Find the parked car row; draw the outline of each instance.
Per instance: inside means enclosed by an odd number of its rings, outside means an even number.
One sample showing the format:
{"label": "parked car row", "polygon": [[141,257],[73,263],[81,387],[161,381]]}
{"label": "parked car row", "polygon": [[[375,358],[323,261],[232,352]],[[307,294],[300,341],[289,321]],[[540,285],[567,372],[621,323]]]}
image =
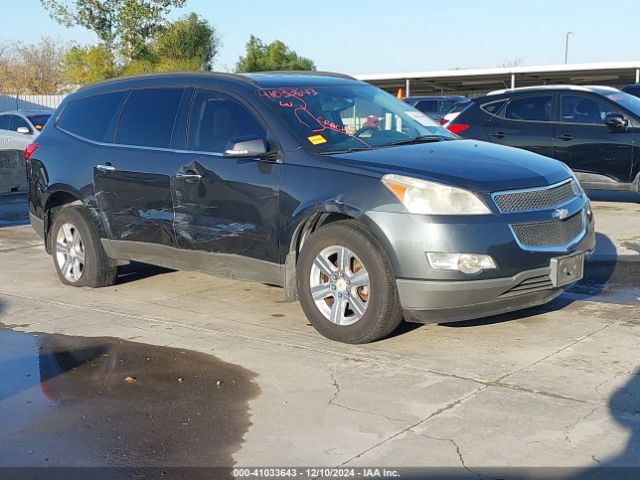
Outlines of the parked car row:
{"label": "parked car row", "polygon": [[449,130],[464,138],[471,138],[502,145],[522,148],[564,162],[573,170],[583,187],[591,189],[623,190],[636,192],[640,191],[640,159],[637,143],[640,130],[640,99],[627,93],[608,87],[555,86],[517,88],[492,92],[475,100],[446,126]]}

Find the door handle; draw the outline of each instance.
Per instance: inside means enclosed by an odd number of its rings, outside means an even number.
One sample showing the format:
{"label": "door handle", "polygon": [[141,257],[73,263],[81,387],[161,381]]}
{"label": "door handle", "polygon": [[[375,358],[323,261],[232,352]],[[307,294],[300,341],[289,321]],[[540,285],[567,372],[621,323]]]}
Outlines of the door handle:
{"label": "door handle", "polygon": [[98,165],[95,167],[98,171],[103,172],[112,172],[116,170],[116,168],[115,167],[111,165],[106,164],[104,165]]}
{"label": "door handle", "polygon": [[176,176],[177,179],[184,180],[188,182],[193,183],[200,181],[202,177],[201,175],[194,173],[177,173]]}
{"label": "door handle", "polygon": [[505,133],[501,131],[499,131],[492,133],[491,136],[498,139],[503,139],[506,135]]}
{"label": "door handle", "polygon": [[560,140],[565,141],[569,141],[574,139],[574,136],[573,136],[569,134],[564,134],[557,137]]}
{"label": "door handle", "polygon": [[6,142],[8,143],[13,141],[13,139],[9,137],[10,138],[6,138]]}

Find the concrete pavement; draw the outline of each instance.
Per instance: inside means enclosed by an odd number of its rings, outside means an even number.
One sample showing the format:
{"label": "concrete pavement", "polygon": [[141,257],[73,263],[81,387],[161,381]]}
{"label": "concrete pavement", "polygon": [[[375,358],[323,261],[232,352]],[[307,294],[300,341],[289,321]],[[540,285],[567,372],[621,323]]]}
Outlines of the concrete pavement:
{"label": "concrete pavement", "polygon": [[585,282],[549,305],[509,315],[451,325],[404,325],[394,337],[366,346],[341,345],[324,339],[311,328],[297,303],[286,303],[279,288],[222,279],[190,272],[174,272],[136,265],[124,268],[119,285],[98,290],[69,288],[59,284],[52,263],[30,227],[0,228],[0,321],[14,330],[85,337],[108,337],[205,353],[250,372],[261,393],[248,401],[250,425],[232,456],[236,466],[368,465],[461,467],[472,476],[477,469],[516,466],[580,467],[588,470],[600,466],[640,466],[640,291],[639,204],[597,201],[594,205],[600,243],[597,261],[625,260],[617,263],[590,264]]}

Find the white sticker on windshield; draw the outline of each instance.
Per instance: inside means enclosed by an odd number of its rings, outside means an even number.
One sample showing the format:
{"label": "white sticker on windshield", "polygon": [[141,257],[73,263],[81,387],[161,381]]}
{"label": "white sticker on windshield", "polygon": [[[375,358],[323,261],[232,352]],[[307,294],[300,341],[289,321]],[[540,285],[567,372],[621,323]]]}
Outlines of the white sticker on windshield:
{"label": "white sticker on windshield", "polygon": [[417,111],[406,111],[405,113],[411,118],[415,120],[424,126],[430,127],[434,125],[433,121],[427,116],[421,112]]}

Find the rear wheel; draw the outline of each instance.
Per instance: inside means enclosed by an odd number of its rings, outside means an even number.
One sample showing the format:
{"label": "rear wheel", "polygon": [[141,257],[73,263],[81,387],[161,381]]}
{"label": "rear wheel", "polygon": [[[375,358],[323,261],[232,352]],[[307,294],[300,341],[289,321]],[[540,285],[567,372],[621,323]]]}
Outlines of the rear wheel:
{"label": "rear wheel", "polygon": [[386,255],[378,241],[363,227],[354,221],[339,221],[318,229],[305,243],[297,265],[298,290],[302,307],[313,326],[323,335],[330,339],[348,343],[368,343],[384,337],[396,329],[402,318],[393,272]]}
{"label": "rear wheel", "polygon": [[50,234],[54,263],[60,280],[65,284],[75,286],[101,287],[115,284],[117,268],[105,253],[89,217],[85,210],[79,206],[71,205],[62,208],[56,213]]}

